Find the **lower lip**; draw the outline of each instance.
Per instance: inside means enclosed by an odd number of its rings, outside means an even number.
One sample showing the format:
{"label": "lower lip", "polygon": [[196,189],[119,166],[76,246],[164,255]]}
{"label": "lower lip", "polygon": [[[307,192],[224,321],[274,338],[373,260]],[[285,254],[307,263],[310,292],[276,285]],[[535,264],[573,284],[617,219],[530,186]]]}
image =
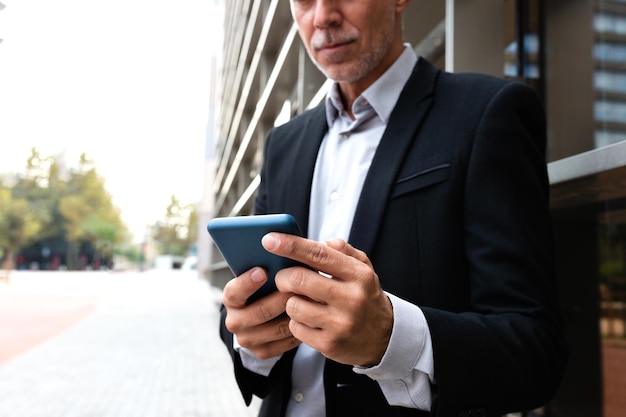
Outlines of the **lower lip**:
{"label": "lower lip", "polygon": [[320,52],[332,53],[340,50],[345,48],[350,44],[348,43],[342,43],[344,44],[339,44],[328,47],[321,48],[319,51]]}

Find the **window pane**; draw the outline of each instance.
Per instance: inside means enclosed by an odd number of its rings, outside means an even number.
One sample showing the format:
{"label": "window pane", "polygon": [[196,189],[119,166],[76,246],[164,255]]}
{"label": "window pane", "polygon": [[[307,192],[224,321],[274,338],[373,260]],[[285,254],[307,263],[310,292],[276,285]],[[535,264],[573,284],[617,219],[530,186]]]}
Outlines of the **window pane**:
{"label": "window pane", "polygon": [[626,225],[626,210],[604,212],[599,218],[599,252],[600,256],[599,273],[601,355],[602,359],[604,411],[604,417],[614,417],[623,416],[626,410],[626,385],[624,379],[626,372]]}
{"label": "window pane", "polygon": [[[593,86],[596,99],[594,105],[594,118],[595,124],[593,145],[597,148],[626,140],[626,16],[620,13],[620,9],[626,10],[626,2],[600,1],[597,7],[597,11],[593,17],[593,29],[595,33],[595,42],[593,46],[594,69],[593,74]],[[620,5],[614,3],[625,3]],[[607,7],[612,3],[612,7]]]}

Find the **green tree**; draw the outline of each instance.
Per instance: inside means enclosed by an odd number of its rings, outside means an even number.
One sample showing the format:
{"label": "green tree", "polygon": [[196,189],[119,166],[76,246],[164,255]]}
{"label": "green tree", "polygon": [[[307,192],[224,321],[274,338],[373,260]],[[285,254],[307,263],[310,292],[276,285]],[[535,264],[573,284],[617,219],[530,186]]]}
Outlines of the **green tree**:
{"label": "green tree", "polygon": [[24,174],[18,176],[16,181],[12,188],[13,198],[22,198],[28,201],[30,209],[42,225],[39,238],[43,239],[53,236],[62,236],[64,232],[62,226],[62,220],[58,208],[58,204],[66,186],[60,177],[58,164],[55,158],[43,158],[36,148],[32,148],[31,153],[27,161]]}
{"label": "green tree", "polygon": [[184,256],[188,254],[190,249],[197,240],[197,228],[198,216],[197,211],[194,205],[182,205],[176,196],[172,195],[163,219],[154,225],[152,236],[156,243],[159,253],[164,254]]}
{"label": "green tree", "polygon": [[21,198],[14,198],[10,189],[3,184],[0,190],[0,246],[4,255],[3,269],[8,277],[9,272],[14,266],[14,258],[16,253],[24,246],[37,236],[41,228],[41,223],[34,213],[30,210],[28,200]]}
{"label": "green tree", "polygon": [[71,269],[76,268],[79,248],[86,246],[94,248],[98,257],[112,259],[115,245],[127,241],[130,237],[127,229],[121,219],[119,211],[113,205],[112,198],[105,188],[104,181],[99,175],[92,160],[82,154],[76,168],[68,170],[58,157],[43,157],[36,148],[32,148],[23,173],[16,176],[10,186],[3,187],[10,189],[12,199],[27,201],[29,214],[35,223],[40,225],[37,240],[33,240],[31,245],[40,245],[45,241],[68,242],[66,265]]}
{"label": "green tree", "polygon": [[68,245],[67,264],[70,269],[77,267],[79,243],[83,241],[88,241],[101,250],[105,248],[109,251],[113,251],[113,245],[123,241],[127,238],[128,232],[120,217],[119,211],[113,205],[112,198],[105,188],[104,181],[98,174],[92,160],[90,160],[84,153],[80,158],[78,169],[72,170],[67,181],[66,191],[59,201],[59,211],[63,217]]}
{"label": "green tree", "polygon": [[95,249],[98,258],[103,258],[112,259],[114,252],[114,245],[125,241],[127,232],[125,227],[121,227],[119,223],[112,219],[107,220],[99,214],[93,214],[88,217],[86,221],[81,224],[85,239],[91,242]]}
{"label": "green tree", "polygon": [[186,237],[187,249],[188,251],[197,244],[198,236],[198,228],[199,216],[196,205],[189,205],[188,208],[189,212],[187,224],[187,233]]}

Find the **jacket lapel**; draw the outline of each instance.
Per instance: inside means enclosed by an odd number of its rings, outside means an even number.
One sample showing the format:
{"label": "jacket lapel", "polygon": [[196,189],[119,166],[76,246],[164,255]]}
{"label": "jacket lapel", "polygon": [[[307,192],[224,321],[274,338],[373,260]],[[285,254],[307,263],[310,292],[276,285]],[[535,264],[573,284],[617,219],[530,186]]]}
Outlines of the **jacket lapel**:
{"label": "jacket lapel", "polygon": [[350,234],[350,244],[370,254],[373,248],[391,190],[408,149],[416,137],[416,133],[432,103],[432,94],[439,71],[423,59],[419,59],[412,74],[402,92],[392,113],[366,178],[357,207]]}
{"label": "jacket lapel", "polygon": [[301,130],[294,153],[284,156],[293,158],[293,168],[291,171],[293,174],[289,181],[288,193],[285,199],[287,208],[286,212],[291,214],[295,217],[302,232],[306,237],[308,230],[308,224],[311,189],[315,165],[320,145],[328,129],[326,118],[324,101],[311,111],[311,117],[308,117]]}

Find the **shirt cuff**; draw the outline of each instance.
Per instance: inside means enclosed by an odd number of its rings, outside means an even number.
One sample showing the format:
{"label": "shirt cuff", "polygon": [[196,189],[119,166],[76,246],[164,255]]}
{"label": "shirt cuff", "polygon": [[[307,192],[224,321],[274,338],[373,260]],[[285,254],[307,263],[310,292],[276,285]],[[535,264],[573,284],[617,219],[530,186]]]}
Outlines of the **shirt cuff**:
{"label": "shirt cuff", "polygon": [[394,321],[390,341],[386,351],[381,361],[378,365],[369,368],[355,367],[353,372],[366,375],[377,381],[390,404],[421,409],[430,409],[431,403],[431,391],[430,386],[434,381],[434,363],[431,337],[425,317],[421,309],[417,306],[388,293],[394,312]]}
{"label": "shirt cuff", "polygon": [[241,358],[242,364],[246,369],[257,374],[267,377],[270,373],[275,364],[279,361],[282,355],[264,360],[257,358],[252,351],[238,344],[236,335],[233,335],[233,347],[236,352],[238,352]]}

